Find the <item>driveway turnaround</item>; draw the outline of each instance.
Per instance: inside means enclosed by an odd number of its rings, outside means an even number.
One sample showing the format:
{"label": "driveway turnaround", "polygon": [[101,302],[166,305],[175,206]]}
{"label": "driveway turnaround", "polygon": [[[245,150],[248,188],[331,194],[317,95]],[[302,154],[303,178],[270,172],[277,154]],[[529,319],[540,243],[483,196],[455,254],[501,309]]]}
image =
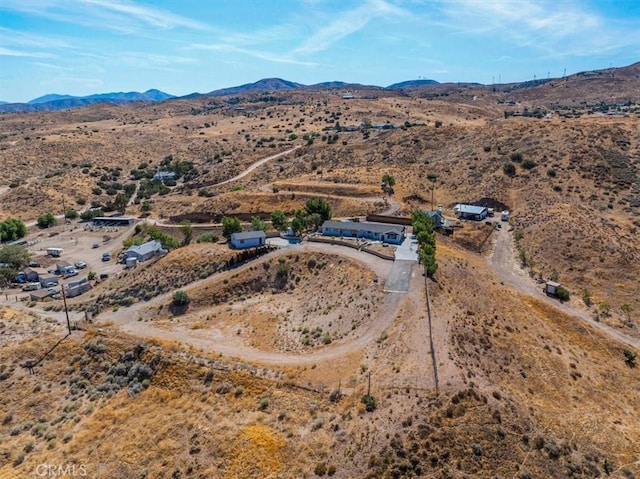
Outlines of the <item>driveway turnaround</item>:
{"label": "driveway turnaround", "polygon": [[402,244],[397,247],[395,253],[395,261],[409,261],[418,262],[418,256],[417,249],[418,247],[417,240],[413,239],[413,235],[408,235],[405,239]]}
{"label": "driveway turnaround", "polygon": [[409,289],[409,284],[411,277],[411,271],[414,264],[417,264],[416,261],[396,260],[393,264],[391,270],[387,276],[384,287],[384,292],[395,293],[407,293]]}

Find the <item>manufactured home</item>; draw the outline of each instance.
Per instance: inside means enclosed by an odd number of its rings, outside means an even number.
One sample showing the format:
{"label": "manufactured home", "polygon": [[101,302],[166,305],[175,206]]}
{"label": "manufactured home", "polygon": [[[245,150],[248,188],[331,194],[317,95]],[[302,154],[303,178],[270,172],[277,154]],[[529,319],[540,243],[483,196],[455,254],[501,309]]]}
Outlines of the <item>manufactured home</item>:
{"label": "manufactured home", "polygon": [[405,238],[406,234],[406,227],[402,225],[383,223],[327,220],[323,224],[321,228],[322,234],[326,236],[335,236],[355,238],[362,238],[385,243],[397,244],[401,244]]}

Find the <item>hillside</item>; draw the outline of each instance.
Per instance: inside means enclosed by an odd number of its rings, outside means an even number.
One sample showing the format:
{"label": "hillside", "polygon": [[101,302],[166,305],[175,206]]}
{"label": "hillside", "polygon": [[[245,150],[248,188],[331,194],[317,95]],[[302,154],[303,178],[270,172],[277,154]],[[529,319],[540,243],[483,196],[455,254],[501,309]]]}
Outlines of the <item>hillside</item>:
{"label": "hillside", "polygon": [[[68,331],[61,299],[37,301],[17,287],[0,296],[0,478],[26,477],[41,463],[75,465],[92,478],[184,477],[495,478],[640,478],[640,371],[632,354],[640,354],[640,140],[639,65],[517,85],[437,84],[388,89],[332,83],[305,88],[275,78],[231,93],[123,105],[101,104],[65,111],[0,114],[0,161],[6,170],[0,183],[0,218],[17,217],[32,223],[41,213],[100,206],[107,215],[116,213],[115,197],[126,195],[125,214],[135,216],[144,226],[98,229],[76,220],[41,231],[30,225],[30,250],[40,261],[49,245],[65,246],[64,261],[87,260],[89,271],[108,274],[91,282],[91,291],[69,300],[71,321],[80,325],[30,372],[26,366],[46,354]],[[257,217],[268,222],[276,209],[292,219],[311,197],[326,200],[335,220],[377,213],[408,216],[415,210],[441,207],[446,218],[455,218],[454,205],[463,202],[510,210],[510,220],[456,221],[452,236],[436,235],[437,272],[425,279],[421,265],[393,259],[395,246],[348,240],[343,244],[276,239],[277,245],[249,255],[222,242],[222,217],[236,217],[245,231]],[[131,268],[99,258],[106,250],[116,257],[131,241],[145,241],[152,227],[177,239],[180,246]],[[571,296],[565,301],[542,294],[543,282],[551,278],[560,282]],[[386,173],[394,177],[393,193],[383,193],[380,182]],[[152,181],[159,171],[176,173],[174,180]]]}

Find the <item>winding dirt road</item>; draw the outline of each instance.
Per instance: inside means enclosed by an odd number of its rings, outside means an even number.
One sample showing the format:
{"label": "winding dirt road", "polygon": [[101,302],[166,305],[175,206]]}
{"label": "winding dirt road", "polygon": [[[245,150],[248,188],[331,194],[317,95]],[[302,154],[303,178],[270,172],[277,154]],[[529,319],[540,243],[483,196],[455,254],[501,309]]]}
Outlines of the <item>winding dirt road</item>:
{"label": "winding dirt road", "polygon": [[[137,303],[128,308],[121,308],[116,312],[101,314],[100,319],[114,322],[122,331],[137,336],[177,341],[210,352],[222,353],[227,356],[265,363],[288,365],[310,364],[339,357],[364,347],[378,339],[384,330],[392,324],[397,315],[404,293],[389,293],[374,318],[361,329],[360,335],[345,341],[337,341],[318,350],[305,353],[283,353],[260,350],[251,347],[234,344],[223,334],[214,328],[203,330],[191,330],[185,327],[178,327],[172,330],[157,327],[150,323],[138,321],[142,310],[170,302],[172,293],[166,293],[146,302]],[[391,269],[392,263],[360,251],[335,245],[318,243],[305,243],[275,251],[260,258],[261,261],[300,251],[336,254],[358,261],[371,270],[379,277],[384,278]],[[234,275],[256,265],[254,260],[236,269],[193,283],[184,289],[188,291],[208,281],[223,281],[228,276]]]}
{"label": "winding dirt road", "polygon": [[520,266],[518,261],[512,236],[505,226],[498,231],[493,251],[486,259],[488,263],[502,281],[517,290],[541,300],[564,312],[585,322],[616,340],[628,346],[640,349],[640,340],[627,335],[615,328],[603,323],[595,321],[587,312],[577,309],[548,296],[542,292],[542,287],[530,278]]}

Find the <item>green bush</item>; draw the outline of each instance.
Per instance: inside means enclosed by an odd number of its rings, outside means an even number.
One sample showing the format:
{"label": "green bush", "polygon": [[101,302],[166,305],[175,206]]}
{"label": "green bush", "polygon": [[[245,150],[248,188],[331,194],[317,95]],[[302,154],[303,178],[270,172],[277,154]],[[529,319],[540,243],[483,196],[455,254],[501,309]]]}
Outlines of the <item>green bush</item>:
{"label": "green bush", "polygon": [[183,307],[187,306],[190,302],[190,298],[186,292],[182,290],[179,290],[173,293],[172,304],[177,307]]}
{"label": "green bush", "polygon": [[37,220],[37,223],[40,228],[48,228],[55,225],[56,223],[56,218],[50,211],[39,216]]}
{"label": "green bush", "polygon": [[218,241],[218,236],[211,232],[207,232],[200,234],[197,239],[197,243],[203,243],[205,242],[214,243]]}
{"label": "green bush", "polygon": [[570,294],[568,290],[561,286],[556,289],[556,295],[562,302],[567,301],[570,299]]}

